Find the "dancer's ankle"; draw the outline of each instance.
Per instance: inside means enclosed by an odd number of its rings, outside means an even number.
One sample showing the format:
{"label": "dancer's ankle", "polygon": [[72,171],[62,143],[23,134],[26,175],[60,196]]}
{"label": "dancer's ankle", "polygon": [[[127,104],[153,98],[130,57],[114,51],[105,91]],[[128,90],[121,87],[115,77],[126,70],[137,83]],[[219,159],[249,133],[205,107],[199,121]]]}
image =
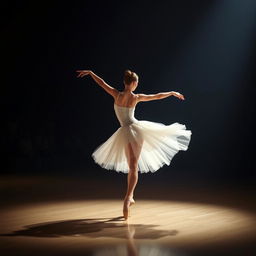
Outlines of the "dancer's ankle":
{"label": "dancer's ankle", "polygon": [[133,195],[127,195],[126,194],[125,199],[133,199]]}

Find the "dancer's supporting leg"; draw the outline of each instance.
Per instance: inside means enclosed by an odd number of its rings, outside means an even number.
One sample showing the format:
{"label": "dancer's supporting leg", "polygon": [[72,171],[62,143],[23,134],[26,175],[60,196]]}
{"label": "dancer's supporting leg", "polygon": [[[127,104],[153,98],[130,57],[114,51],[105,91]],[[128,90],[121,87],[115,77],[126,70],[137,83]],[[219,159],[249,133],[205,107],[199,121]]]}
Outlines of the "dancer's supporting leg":
{"label": "dancer's supporting leg", "polygon": [[138,181],[138,161],[141,150],[141,146],[136,144],[132,146],[130,142],[126,149],[126,155],[129,167],[129,172],[127,176],[127,190],[126,195],[124,201],[124,206],[123,210],[125,219],[128,217],[129,211],[129,207],[131,203],[135,203],[134,198],[133,200],[134,190]]}

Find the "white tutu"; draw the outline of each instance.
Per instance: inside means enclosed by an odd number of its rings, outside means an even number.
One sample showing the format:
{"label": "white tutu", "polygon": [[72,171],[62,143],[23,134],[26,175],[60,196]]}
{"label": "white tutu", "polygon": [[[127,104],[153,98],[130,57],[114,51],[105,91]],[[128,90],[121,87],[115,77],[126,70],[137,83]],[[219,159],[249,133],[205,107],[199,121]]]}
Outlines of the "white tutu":
{"label": "white tutu", "polygon": [[105,169],[111,169],[118,172],[129,173],[129,167],[127,162],[126,151],[128,145],[130,142],[133,154],[138,157],[138,171],[142,173],[152,172],[156,171],[165,164],[169,165],[175,154],[180,150],[186,151],[190,142],[192,133],[190,130],[186,130],[186,126],[177,122],[169,125],[165,125],[161,123],[152,122],[148,121],[135,119],[134,114],[135,107],[132,108],[128,107],[122,107],[114,104],[114,109],[121,126],[109,139],[102,144],[93,152],[92,156],[95,162]]}

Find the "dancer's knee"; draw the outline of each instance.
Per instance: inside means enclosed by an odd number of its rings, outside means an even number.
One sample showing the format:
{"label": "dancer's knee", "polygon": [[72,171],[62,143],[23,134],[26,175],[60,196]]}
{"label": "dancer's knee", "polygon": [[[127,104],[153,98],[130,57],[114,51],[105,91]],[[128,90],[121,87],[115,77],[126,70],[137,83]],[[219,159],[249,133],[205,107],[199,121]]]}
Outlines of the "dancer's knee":
{"label": "dancer's knee", "polygon": [[138,174],[138,168],[136,167],[131,167],[129,171],[131,174],[136,175]]}

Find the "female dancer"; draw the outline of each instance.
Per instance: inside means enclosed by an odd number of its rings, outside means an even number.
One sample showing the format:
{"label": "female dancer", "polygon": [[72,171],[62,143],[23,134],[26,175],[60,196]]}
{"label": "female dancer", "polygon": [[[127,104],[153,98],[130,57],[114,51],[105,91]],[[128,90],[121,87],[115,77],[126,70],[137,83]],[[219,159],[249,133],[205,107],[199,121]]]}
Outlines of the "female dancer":
{"label": "female dancer", "polygon": [[95,150],[92,155],[96,163],[106,169],[111,169],[120,172],[128,173],[127,180],[128,184],[123,206],[123,215],[126,220],[129,215],[129,207],[136,202],[133,198],[134,190],[138,180],[138,172],[145,173],[150,171],[154,172],[165,164],[169,165],[175,154],[180,150],[187,150],[191,137],[192,131],[186,130],[186,126],[177,122],[169,125],[143,120],[137,120],[134,116],[135,108],[138,102],[156,100],[162,99],[170,96],[174,96],[182,100],[185,99],[183,95],[174,91],[145,95],[147,94],[138,94],[132,93],[138,85],[138,74],[127,69],[124,74],[124,91],[119,91],[108,84],[105,81],[90,70],[78,70],[78,77],[82,77],[89,75],[93,78],[95,82],[114,98],[114,109],[121,126],[112,136]]}

